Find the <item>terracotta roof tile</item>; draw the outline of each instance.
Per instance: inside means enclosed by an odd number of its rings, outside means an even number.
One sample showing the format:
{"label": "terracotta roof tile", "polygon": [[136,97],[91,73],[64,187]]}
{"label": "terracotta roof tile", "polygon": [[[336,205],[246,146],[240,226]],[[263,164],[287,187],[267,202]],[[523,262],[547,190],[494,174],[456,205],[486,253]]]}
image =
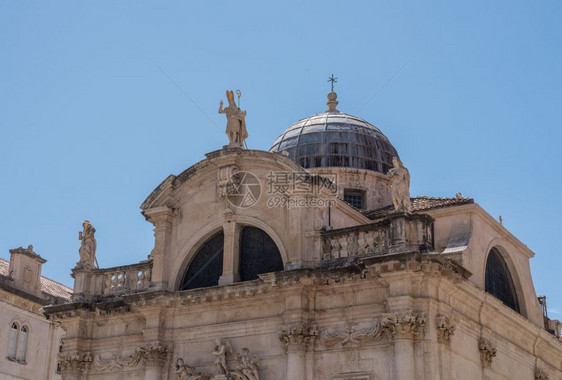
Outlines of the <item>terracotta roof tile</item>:
{"label": "terracotta roof tile", "polygon": [[[42,292],[52,296],[62,298],[69,301],[73,290],[61,284],[46,277],[41,276],[41,290]],[[0,277],[9,277],[9,261],[0,258]]]}
{"label": "terracotta roof tile", "polygon": [[[473,198],[457,197],[435,197],[422,196],[411,198],[411,212],[421,212],[433,209],[456,206],[474,203]],[[363,211],[364,215],[371,219],[377,219],[385,216],[393,210],[394,206],[387,206],[382,208],[374,210]]]}

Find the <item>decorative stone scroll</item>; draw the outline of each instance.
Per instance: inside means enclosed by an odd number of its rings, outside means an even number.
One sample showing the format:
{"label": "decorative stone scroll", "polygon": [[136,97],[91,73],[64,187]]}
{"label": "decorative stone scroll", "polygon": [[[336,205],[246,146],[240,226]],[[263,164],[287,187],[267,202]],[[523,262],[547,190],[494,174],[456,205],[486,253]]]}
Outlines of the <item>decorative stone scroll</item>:
{"label": "decorative stone scroll", "polygon": [[130,366],[135,366],[141,363],[148,366],[164,366],[168,360],[169,356],[169,351],[167,347],[158,342],[155,342],[138,347],[132,355],[128,357],[128,362]]}
{"label": "decorative stone scroll", "polygon": [[350,344],[358,345],[376,341],[382,339],[382,325],[374,321],[372,327],[361,327],[358,325],[347,329],[332,331],[327,329],[320,332],[319,340],[326,346],[333,346],[340,343],[343,346]]}
{"label": "decorative stone scroll", "polygon": [[305,350],[312,347],[319,333],[315,325],[311,327],[306,326],[304,323],[298,323],[296,324],[288,325],[283,327],[280,334],[279,339],[284,343],[286,351],[297,350]]}
{"label": "decorative stone scroll", "polygon": [[381,324],[382,329],[389,340],[396,339],[413,339],[417,337],[423,337],[425,322],[425,318],[423,313],[417,313],[410,310],[400,311],[389,314],[384,314]]}
{"label": "decorative stone scroll", "polygon": [[69,373],[79,373],[90,368],[92,360],[91,354],[88,352],[84,353],[75,352],[71,353],[60,353],[58,356],[58,363],[60,366],[62,375]]}
{"label": "decorative stone scroll", "polygon": [[239,170],[237,166],[233,165],[221,167],[217,170],[218,189],[217,189],[219,197],[224,198],[228,197],[230,195],[234,195],[238,193],[237,179],[235,175]]}
{"label": "decorative stone scroll", "polygon": [[103,371],[110,370],[118,370],[123,368],[127,363],[122,360],[121,356],[116,355],[112,355],[111,358],[105,359],[102,358],[101,355],[97,355],[93,362],[93,368],[97,370]]}
{"label": "decorative stone scroll", "polygon": [[486,366],[490,366],[493,360],[497,353],[496,345],[489,340],[485,338],[480,338],[478,347],[480,352],[480,356],[482,364]]}
{"label": "decorative stone scroll", "polygon": [[549,375],[543,370],[539,368],[536,368],[535,371],[535,380],[549,380]]}
{"label": "decorative stone scroll", "polygon": [[137,367],[139,364],[149,366],[163,366],[167,363],[169,356],[168,348],[159,343],[151,343],[139,347],[131,354],[126,356],[118,355],[113,355],[109,358],[102,358],[101,354],[98,354],[93,361],[93,368],[100,371],[117,370],[123,369],[125,367]]}
{"label": "decorative stone scroll", "polygon": [[450,338],[454,333],[456,328],[451,322],[448,317],[444,316],[437,316],[436,319],[437,339],[439,343],[450,344]]}

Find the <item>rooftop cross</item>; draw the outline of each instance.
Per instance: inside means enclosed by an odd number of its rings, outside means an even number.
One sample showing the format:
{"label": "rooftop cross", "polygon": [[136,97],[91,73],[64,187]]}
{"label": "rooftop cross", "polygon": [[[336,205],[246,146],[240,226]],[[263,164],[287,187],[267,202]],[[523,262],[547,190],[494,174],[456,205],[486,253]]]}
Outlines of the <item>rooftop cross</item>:
{"label": "rooftop cross", "polygon": [[331,82],[331,90],[333,93],[334,89],[334,83],[337,83],[337,78],[332,74],[330,78],[329,76],[328,82]]}

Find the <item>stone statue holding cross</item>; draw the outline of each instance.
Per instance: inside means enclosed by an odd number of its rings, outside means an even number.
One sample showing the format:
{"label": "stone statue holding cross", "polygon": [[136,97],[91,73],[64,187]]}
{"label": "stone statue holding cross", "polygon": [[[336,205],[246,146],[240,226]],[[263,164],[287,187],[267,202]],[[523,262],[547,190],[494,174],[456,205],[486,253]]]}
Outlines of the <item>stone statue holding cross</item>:
{"label": "stone statue holding cross", "polygon": [[[248,136],[245,119],[246,115],[246,111],[241,110],[234,100],[234,95],[233,91],[228,91],[227,89],[226,94],[229,105],[225,108],[223,108],[223,101],[221,100],[218,112],[222,114],[226,114],[227,122],[226,133],[229,139],[228,147],[244,147],[244,141]],[[240,101],[241,92],[237,89],[238,101]]]}

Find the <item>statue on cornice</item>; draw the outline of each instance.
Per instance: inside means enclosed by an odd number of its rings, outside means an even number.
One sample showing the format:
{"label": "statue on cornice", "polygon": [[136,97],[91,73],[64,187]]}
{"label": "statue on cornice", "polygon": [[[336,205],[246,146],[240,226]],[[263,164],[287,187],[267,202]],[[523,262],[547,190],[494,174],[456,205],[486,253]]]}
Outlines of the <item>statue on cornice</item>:
{"label": "statue on cornice", "polygon": [[[228,91],[227,89],[226,94],[229,105],[225,108],[223,108],[223,101],[221,100],[218,112],[222,114],[226,114],[227,122],[226,133],[229,139],[228,147],[238,147],[242,148],[244,145],[244,141],[248,136],[245,119],[246,115],[246,111],[242,111],[239,106],[235,103],[233,91]],[[237,89],[238,100],[240,100],[241,92]]]}
{"label": "statue on cornice", "polygon": [[79,232],[79,240],[81,241],[81,245],[79,249],[79,257],[78,267],[86,268],[91,269],[95,267],[95,254],[97,243],[94,235],[96,231],[89,221],[86,220],[82,222],[83,227],[83,231]]}
{"label": "statue on cornice", "polygon": [[404,166],[398,157],[392,157],[393,168],[387,173],[387,177],[391,179],[391,187],[393,203],[396,211],[401,212],[409,213],[411,208],[410,194],[409,190],[410,186],[410,178],[409,171]]}

